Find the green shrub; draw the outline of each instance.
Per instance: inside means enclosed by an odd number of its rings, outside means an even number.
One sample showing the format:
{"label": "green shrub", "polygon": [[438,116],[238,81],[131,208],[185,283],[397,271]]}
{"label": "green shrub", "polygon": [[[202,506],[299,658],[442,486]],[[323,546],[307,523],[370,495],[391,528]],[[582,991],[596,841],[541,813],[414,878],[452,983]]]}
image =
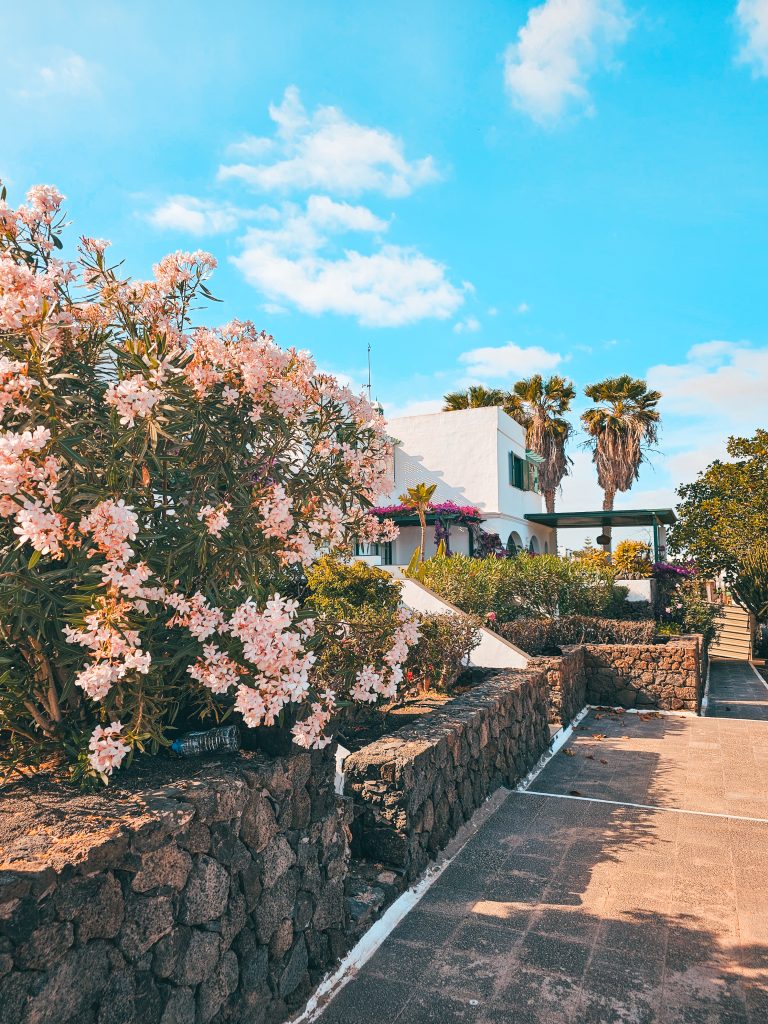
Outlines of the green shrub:
{"label": "green shrub", "polygon": [[719,614],[719,606],[708,601],[705,586],[694,577],[681,582],[670,598],[669,612],[670,620],[667,624],[676,626],[679,632],[686,634],[699,634],[703,636],[705,647],[715,640],[718,631],[717,622]]}
{"label": "green shrub", "polygon": [[504,637],[530,655],[538,655],[546,652],[552,648],[584,643],[611,644],[651,644],[656,633],[656,624],[651,621],[632,622],[577,615],[569,615],[557,619],[541,617],[522,617],[506,624],[500,630]]}
{"label": "green shrub", "polygon": [[653,567],[651,559],[651,553],[649,545],[639,541],[624,540],[618,544],[612,555],[612,565],[617,578],[630,579],[650,578],[653,574]]}
{"label": "green shrub", "polygon": [[611,568],[563,559],[553,555],[532,556],[523,553],[511,559],[476,559],[455,555],[449,558],[431,559],[422,566],[421,578],[424,584],[468,614],[477,615],[484,619],[492,612],[500,623],[522,616],[569,614],[600,615],[614,598],[613,574]]}
{"label": "green shrub", "polygon": [[420,684],[425,688],[450,690],[464,667],[471,652],[480,642],[480,621],[477,617],[447,613],[423,615],[419,623],[420,639],[410,652],[406,665],[406,678]]}
{"label": "green shrub", "polygon": [[400,584],[386,571],[358,560],[347,562],[327,554],[320,559],[307,571],[307,580],[310,591],[309,604],[320,613],[343,619],[355,616],[360,609],[366,607],[394,613],[400,603]]}
{"label": "green shrub", "polygon": [[[654,611],[652,603],[644,600],[636,601],[629,601],[624,596],[620,600],[612,601],[603,613],[603,617],[625,621],[644,621],[654,619]],[[621,590],[625,588],[615,588]]]}
{"label": "green shrub", "polygon": [[496,610],[499,600],[502,561],[494,558],[477,559],[458,554],[445,558],[431,558],[420,567],[419,578],[425,585],[466,613],[485,619],[489,612]]}

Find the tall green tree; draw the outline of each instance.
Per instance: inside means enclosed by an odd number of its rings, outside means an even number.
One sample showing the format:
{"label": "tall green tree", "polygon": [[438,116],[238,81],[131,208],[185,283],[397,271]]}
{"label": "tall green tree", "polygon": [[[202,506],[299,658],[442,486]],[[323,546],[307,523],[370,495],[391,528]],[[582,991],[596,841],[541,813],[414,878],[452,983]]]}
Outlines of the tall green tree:
{"label": "tall green tree", "polygon": [[437,484],[427,485],[420,482],[418,485],[408,488],[406,492],[398,497],[402,504],[415,510],[418,516],[421,530],[420,545],[420,561],[423,562],[425,558],[426,530],[426,515]]}
{"label": "tall green tree", "polygon": [[489,389],[481,385],[473,385],[463,391],[450,392],[444,396],[444,402],[443,411],[456,411],[471,408],[505,406],[509,398],[508,393],[500,389]]}
{"label": "tall green tree", "polygon": [[526,446],[543,459],[539,467],[539,478],[541,490],[544,495],[547,512],[555,512],[555,495],[563,479],[568,473],[569,460],[565,450],[573,429],[571,424],[565,417],[576,394],[573,384],[562,376],[554,375],[545,381],[539,373],[515,383],[505,405],[506,411],[526,429]]}
{"label": "tall green tree", "polygon": [[721,573],[743,603],[757,615],[765,615],[768,598],[768,431],[760,429],[750,438],[730,437],[727,446],[730,461],[716,460],[692,482],[678,488],[677,522],[669,533],[668,544],[673,553],[687,555],[695,560],[700,573],[714,577]]}
{"label": "tall green tree", "polygon": [[[588,437],[586,446],[591,449],[599,484],[604,491],[603,510],[613,511],[616,492],[627,492],[638,477],[641,464],[645,461],[648,448],[657,441],[660,415],[656,407],[662,396],[660,392],[648,388],[646,381],[625,374],[615,378],[608,378],[585,388],[585,395],[596,404],[581,415],[581,420]],[[604,530],[609,539],[606,548],[610,551],[611,527]]]}

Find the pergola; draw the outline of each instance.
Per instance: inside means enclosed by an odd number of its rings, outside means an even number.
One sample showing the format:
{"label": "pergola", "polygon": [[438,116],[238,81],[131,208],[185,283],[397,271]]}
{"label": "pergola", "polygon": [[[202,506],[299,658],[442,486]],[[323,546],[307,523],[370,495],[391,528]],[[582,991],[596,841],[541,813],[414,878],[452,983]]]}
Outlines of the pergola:
{"label": "pergola", "polygon": [[601,530],[607,527],[626,527],[649,526],[653,528],[653,545],[654,563],[662,560],[666,552],[666,527],[675,523],[676,517],[673,509],[642,509],[628,510],[540,513],[531,513],[524,515],[526,520],[557,530],[572,528],[596,528]]}

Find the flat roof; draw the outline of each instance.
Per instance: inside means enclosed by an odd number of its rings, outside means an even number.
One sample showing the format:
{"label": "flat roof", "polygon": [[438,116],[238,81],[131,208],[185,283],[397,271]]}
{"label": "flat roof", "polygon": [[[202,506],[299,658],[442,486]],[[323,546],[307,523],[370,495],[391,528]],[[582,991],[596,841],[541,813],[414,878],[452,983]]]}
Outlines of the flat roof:
{"label": "flat roof", "polygon": [[553,528],[582,528],[612,526],[620,527],[649,526],[656,524],[671,525],[676,522],[676,516],[672,508],[658,509],[615,510],[608,512],[604,510],[577,512],[533,513],[524,515],[525,520]]}

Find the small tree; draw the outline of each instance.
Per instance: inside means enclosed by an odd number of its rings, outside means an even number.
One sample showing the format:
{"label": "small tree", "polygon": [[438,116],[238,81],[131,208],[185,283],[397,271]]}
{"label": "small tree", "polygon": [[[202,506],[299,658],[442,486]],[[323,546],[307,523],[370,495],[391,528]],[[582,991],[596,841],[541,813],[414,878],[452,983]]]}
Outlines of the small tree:
{"label": "small tree", "polygon": [[418,515],[420,526],[420,561],[423,562],[425,558],[426,534],[426,515],[432,498],[436,489],[436,484],[428,485],[421,483],[409,488],[404,494],[399,496],[399,500],[407,507],[414,509]]}
{"label": "small tree", "polygon": [[495,407],[504,407],[509,399],[509,394],[500,389],[489,389],[481,385],[472,385],[464,391],[451,392],[444,396],[444,402],[443,411],[457,411],[470,408]]}
{"label": "small tree", "polygon": [[768,430],[758,430],[752,438],[731,437],[726,445],[730,461],[715,460],[694,482],[679,487],[678,518],[669,535],[668,541],[671,552],[689,555],[695,562],[700,575],[713,578],[721,573],[742,602],[757,615],[763,615],[759,580],[765,560],[764,553],[768,528]]}
{"label": "small tree", "polygon": [[[83,237],[76,263],[59,260],[62,197],[51,187],[36,187],[17,211],[0,195],[0,628],[4,670],[0,682],[0,766],[36,765],[54,755],[106,778],[133,749],[154,751],[169,743],[174,721],[214,719],[236,712],[246,726],[285,724],[302,747],[323,747],[336,699],[331,688],[316,686],[312,668],[324,638],[299,603],[304,571],[320,549],[346,547],[354,536],[377,540],[381,526],[367,511],[375,495],[388,488],[385,423],[368,402],[318,370],[308,353],[282,349],[250,323],[232,322],[219,329],[192,326],[191,312],[207,290],[215,259],[206,253],[174,253],[155,265],[153,281],[137,282],[120,276],[107,259],[107,242]],[[403,622],[390,637],[382,665],[363,665],[354,683],[365,701],[390,687],[415,635]]]}

